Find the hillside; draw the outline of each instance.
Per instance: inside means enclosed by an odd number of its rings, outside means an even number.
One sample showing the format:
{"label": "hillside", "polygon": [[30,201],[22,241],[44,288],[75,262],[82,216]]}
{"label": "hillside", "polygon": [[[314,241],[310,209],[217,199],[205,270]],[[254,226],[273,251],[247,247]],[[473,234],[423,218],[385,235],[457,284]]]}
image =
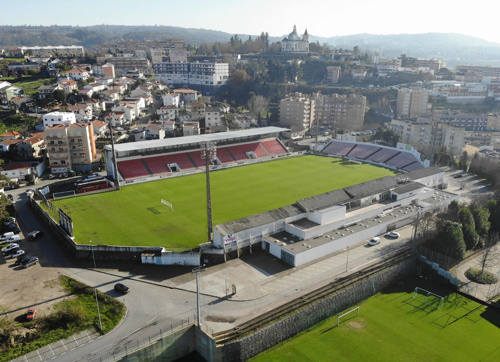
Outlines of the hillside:
{"label": "hillside", "polygon": [[[233,34],[213,30],[164,26],[95,25],[83,27],[63,26],[0,26],[0,47],[5,48],[16,46],[38,46],[59,44],[66,45],[82,45],[89,48],[106,43],[113,43],[124,40],[159,40],[169,38],[177,38],[184,39],[188,45],[197,46],[204,42],[227,42]],[[380,55],[393,56],[398,56],[403,53],[413,57],[432,58],[438,58],[447,61],[452,67],[459,63],[465,64],[500,65],[500,44],[491,42],[478,38],[460,34],[444,33],[428,33],[424,34],[398,34],[386,35],[364,34],[330,37],[319,37],[311,35],[310,40],[321,44],[326,43],[336,48],[346,48],[351,49],[355,46],[359,46],[363,51],[377,51]],[[285,35],[278,37],[269,37],[272,42],[280,41]],[[241,39],[247,39],[249,34],[238,34]]]}

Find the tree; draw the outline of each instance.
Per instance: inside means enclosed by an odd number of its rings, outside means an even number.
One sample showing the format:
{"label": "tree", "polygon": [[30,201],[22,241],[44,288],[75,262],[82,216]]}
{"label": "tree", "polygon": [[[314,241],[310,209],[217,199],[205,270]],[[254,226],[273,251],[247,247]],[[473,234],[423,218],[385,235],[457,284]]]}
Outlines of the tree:
{"label": "tree", "polygon": [[276,60],[269,60],[267,64],[267,74],[270,82],[277,83],[283,83],[285,78],[285,70],[281,62],[280,62]]}
{"label": "tree", "polygon": [[477,245],[479,240],[479,236],[476,230],[474,218],[470,210],[464,207],[465,208],[460,209],[459,214],[459,218],[462,225],[462,229],[464,240],[466,244],[468,250],[473,250]]}
{"label": "tree", "polygon": [[424,238],[431,234],[435,231],[436,227],[436,220],[433,213],[428,212],[419,220],[418,229],[418,231],[419,237]]}
{"label": "tree", "polygon": [[479,260],[481,270],[481,274],[485,274],[484,273],[486,269],[498,264],[498,259],[500,255],[499,251],[496,246],[497,246],[499,239],[498,233],[494,233],[489,236],[486,242],[485,248]]}
{"label": "tree", "polygon": [[458,260],[462,260],[464,258],[466,249],[466,245],[465,243],[461,224],[447,220],[444,220],[438,227],[439,232],[436,241],[436,245],[440,252],[453,258]]}
{"label": "tree", "polygon": [[479,205],[475,205],[471,210],[475,223],[477,233],[483,238],[487,237],[490,230],[491,224],[489,220],[490,212],[485,208]]}
{"label": "tree", "polygon": [[500,230],[500,202],[497,200],[489,200],[487,204],[487,207],[490,213],[490,215],[489,220],[491,225],[490,227],[490,231],[499,232]]}
{"label": "tree", "polygon": [[468,170],[468,155],[467,151],[463,151],[463,152],[460,158],[459,163],[459,168],[462,170],[467,172]]}
{"label": "tree", "polygon": [[53,95],[54,99],[60,102],[61,102],[65,101],[66,97],[65,91],[58,89],[54,91]]}
{"label": "tree", "polygon": [[263,96],[261,95],[257,95],[253,94],[250,98],[247,103],[248,108],[252,114],[253,113],[256,117],[259,117],[262,111],[268,108],[269,100]]}

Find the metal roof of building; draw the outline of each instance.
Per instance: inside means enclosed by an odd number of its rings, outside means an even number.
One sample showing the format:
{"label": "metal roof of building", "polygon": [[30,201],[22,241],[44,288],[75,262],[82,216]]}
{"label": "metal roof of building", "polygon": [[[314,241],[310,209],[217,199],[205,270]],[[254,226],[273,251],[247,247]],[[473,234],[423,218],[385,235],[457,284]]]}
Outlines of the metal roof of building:
{"label": "metal roof of building", "polygon": [[351,198],[343,189],[339,189],[333,191],[314,196],[307,198],[299,200],[296,203],[302,208],[306,211],[309,211],[323,208],[335,205],[350,200]]}
{"label": "metal roof of building", "polygon": [[392,176],[386,176],[384,177],[344,188],[347,194],[351,196],[351,198],[355,199],[360,198],[367,196],[372,195],[385,191],[387,191],[391,188],[397,185],[397,180]]}
{"label": "metal roof of building", "polygon": [[426,177],[442,173],[444,173],[444,171],[437,167],[433,166],[433,167],[424,168],[409,172],[408,173],[396,176],[395,178],[401,177],[408,178],[413,180],[417,180]]}
{"label": "metal roof of building", "polygon": [[[170,138],[155,140],[125,143],[121,144],[115,144],[115,151],[120,152],[135,151],[149,149],[175,147],[192,144],[202,144],[208,142],[216,142],[249,137],[289,131],[287,128],[275,127],[264,127],[245,130],[199,135],[188,136],[184,137]],[[105,149],[107,150],[111,150],[111,146],[106,144]]]}
{"label": "metal roof of building", "polygon": [[217,225],[217,227],[227,234],[235,233],[281,220],[304,213],[297,205],[293,204],[272,210],[228,222],[221,224]]}

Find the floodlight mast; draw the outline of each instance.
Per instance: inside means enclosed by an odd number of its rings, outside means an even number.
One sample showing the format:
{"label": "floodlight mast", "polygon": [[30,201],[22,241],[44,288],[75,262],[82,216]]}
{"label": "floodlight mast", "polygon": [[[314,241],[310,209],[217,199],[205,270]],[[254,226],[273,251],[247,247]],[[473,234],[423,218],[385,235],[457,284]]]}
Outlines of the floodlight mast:
{"label": "floodlight mast", "polygon": [[210,169],[209,167],[210,161],[215,159],[217,150],[216,151],[216,146],[215,142],[206,142],[202,151],[201,157],[205,160],[206,172],[206,183],[207,205],[207,213],[208,235],[208,241],[213,244],[212,227],[213,229],[212,220],[211,192],[210,181]]}
{"label": "floodlight mast", "polygon": [[112,155],[112,159],[115,177],[115,187],[117,191],[120,189],[118,171],[115,152],[113,134],[113,120],[116,116],[117,115],[113,112],[111,115],[109,122],[110,135],[111,141]]}

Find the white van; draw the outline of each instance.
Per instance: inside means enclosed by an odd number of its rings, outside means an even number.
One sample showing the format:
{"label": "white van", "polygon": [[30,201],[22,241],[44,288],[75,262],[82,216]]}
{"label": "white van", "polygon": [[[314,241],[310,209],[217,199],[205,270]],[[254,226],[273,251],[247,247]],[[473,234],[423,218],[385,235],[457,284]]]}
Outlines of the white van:
{"label": "white van", "polygon": [[8,232],[4,233],[0,238],[0,241],[4,241],[15,236],[14,232]]}
{"label": "white van", "polygon": [[5,240],[6,243],[11,243],[15,242],[20,241],[20,237],[19,235],[15,235]]}

